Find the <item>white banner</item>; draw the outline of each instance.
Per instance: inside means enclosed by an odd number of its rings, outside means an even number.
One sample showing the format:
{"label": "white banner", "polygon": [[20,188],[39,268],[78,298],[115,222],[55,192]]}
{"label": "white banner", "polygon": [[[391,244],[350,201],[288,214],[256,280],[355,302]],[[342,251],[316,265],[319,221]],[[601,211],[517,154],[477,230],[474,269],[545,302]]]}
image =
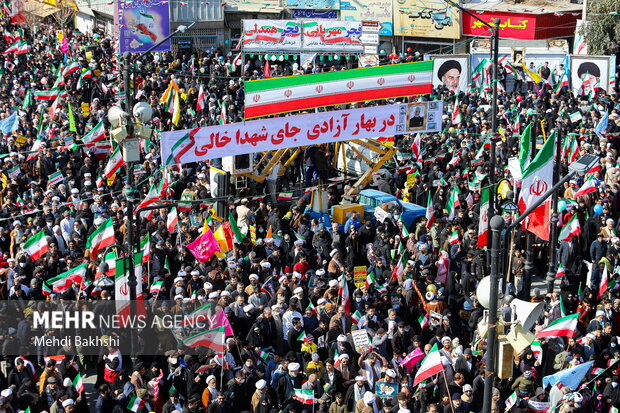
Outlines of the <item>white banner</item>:
{"label": "white banner", "polygon": [[163,163],[167,165],[192,163],[216,158],[295,147],[358,139],[367,139],[406,133],[407,119],[407,104],[399,104],[355,109],[323,112],[285,117],[255,120],[245,122],[161,133],[161,152]]}
{"label": "white banner", "polygon": [[243,20],[242,47],[243,51],[291,51],[301,49],[301,22],[289,20]]}
{"label": "white banner", "polygon": [[303,36],[302,43],[304,50],[321,51],[331,51],[343,53],[352,52],[361,52],[364,48],[361,40],[362,28],[362,23],[359,21],[323,21],[303,21]]}

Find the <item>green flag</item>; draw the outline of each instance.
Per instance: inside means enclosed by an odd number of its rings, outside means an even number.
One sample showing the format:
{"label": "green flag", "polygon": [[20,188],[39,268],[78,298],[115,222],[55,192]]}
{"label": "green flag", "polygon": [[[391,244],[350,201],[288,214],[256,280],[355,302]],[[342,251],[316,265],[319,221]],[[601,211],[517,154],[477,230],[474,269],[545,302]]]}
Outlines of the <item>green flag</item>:
{"label": "green flag", "polygon": [[69,125],[69,129],[72,133],[73,132],[77,133],[77,129],[75,119],[72,108],[70,102],[67,102],[68,109]]}
{"label": "green flag", "polygon": [[22,105],[22,109],[25,110],[26,110],[32,105],[33,101],[32,94],[30,89],[28,89],[24,98]]}
{"label": "green flag", "polygon": [[530,123],[526,127],[521,135],[519,158],[519,161],[522,172],[526,169],[530,162],[531,158],[531,128],[532,124]]}

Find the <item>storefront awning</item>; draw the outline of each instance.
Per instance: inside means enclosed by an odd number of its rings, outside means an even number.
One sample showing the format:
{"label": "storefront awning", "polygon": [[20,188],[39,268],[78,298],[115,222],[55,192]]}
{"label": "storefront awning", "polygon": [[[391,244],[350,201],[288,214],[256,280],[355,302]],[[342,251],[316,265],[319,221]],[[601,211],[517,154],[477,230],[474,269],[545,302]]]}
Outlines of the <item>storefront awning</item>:
{"label": "storefront awning", "polygon": [[35,1],[29,1],[25,3],[25,12],[39,17],[44,18],[58,11],[59,10],[57,7],[47,4]]}

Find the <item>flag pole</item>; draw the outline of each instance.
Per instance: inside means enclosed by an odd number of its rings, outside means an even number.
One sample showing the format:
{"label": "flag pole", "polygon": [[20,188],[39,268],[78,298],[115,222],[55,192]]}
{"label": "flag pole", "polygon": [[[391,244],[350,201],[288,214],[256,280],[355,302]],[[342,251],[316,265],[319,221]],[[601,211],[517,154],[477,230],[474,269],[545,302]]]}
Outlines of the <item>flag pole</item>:
{"label": "flag pole", "polygon": [[223,337],[223,343],[224,351],[222,354],[222,360],[220,376],[220,387],[221,391],[223,390],[223,386],[224,368],[224,356],[226,352],[226,346],[225,342],[226,338],[224,334]]}
{"label": "flag pole", "polygon": [[[446,387],[446,389],[449,395],[449,385],[446,377],[445,370],[446,369],[442,369],[442,374]],[[453,400],[450,400],[450,404],[452,413],[455,413],[454,407],[452,401]]]}

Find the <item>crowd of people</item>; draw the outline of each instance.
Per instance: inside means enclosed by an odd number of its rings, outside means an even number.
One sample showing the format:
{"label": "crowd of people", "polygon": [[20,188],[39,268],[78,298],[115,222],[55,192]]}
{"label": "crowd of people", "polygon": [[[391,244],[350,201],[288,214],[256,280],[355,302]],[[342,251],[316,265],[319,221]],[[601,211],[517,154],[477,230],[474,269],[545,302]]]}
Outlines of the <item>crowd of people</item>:
{"label": "crowd of people", "polygon": [[[207,162],[162,168],[157,137],[160,132],[243,120],[244,80],[264,76],[264,61],[250,60],[236,67],[233,54],[218,50],[155,54],[137,68],[133,82],[137,99],[152,105],[154,138],[143,143],[134,181],[140,200],[167,174],[170,182],[160,200],[205,200],[178,214],[178,231],[168,231],[168,207],[155,210],[135,228],[139,239],[150,238],[147,263],[138,262],[143,308],[150,320],[169,314],[190,315],[207,307],[211,328],[216,319],[227,328],[223,351],[193,346],[186,338],[202,330],[176,332],[168,329],[128,331],[98,330],[102,343],[95,355],[71,345],[34,345],[35,336],[74,335],[74,330],[43,329],[32,326],[34,313],[55,309],[86,311],[117,299],[114,285],[97,284],[105,251],[93,255],[89,237],[110,218],[117,244],[127,242],[127,203],[124,167],[109,179],[101,179],[111,147],[85,145],[80,139],[106,117],[109,107],[119,103],[121,65],[110,36],[68,33],[68,50],[63,54],[55,43],[56,27],[39,24],[36,31],[2,20],[5,32],[0,48],[5,51],[18,34],[31,46],[27,54],[5,54],[1,72],[0,116],[4,121],[17,112],[17,128],[1,126],[0,293],[0,338],[3,359],[0,374],[0,413],[9,412],[247,412],[473,412],[482,410],[486,367],[486,342],[476,329],[485,316],[475,286],[489,273],[486,249],[478,244],[481,188],[488,187],[492,163],[487,137],[497,138],[496,171],[512,190],[498,193],[497,212],[508,222],[515,217],[498,208],[508,193],[518,194],[518,183],[507,168],[509,157],[518,156],[524,127],[533,123],[534,136],[548,137],[552,128],[576,139],[578,155],[590,153],[600,157],[600,165],[588,175],[569,182],[559,194],[566,208],[559,212],[559,225],[577,215],[582,233],[558,244],[553,267],[563,269],[552,290],[523,288],[526,275],[526,231],[517,230],[505,259],[501,319],[510,321],[512,297],[544,303],[544,311],[533,329],[536,333],[564,315],[579,313],[579,325],[573,337],[549,337],[513,357],[510,375],[493,380],[491,411],[604,411],[620,406],[619,370],[620,294],[618,289],[620,238],[620,186],[618,93],[601,90],[592,96],[574,96],[568,87],[556,93],[549,85],[498,93],[500,136],[491,136],[490,93],[481,87],[458,95],[462,122],[451,125],[455,94],[442,87],[421,98],[446,101],[442,132],[422,138],[422,160],[394,160],[373,181],[373,186],[424,207],[430,194],[434,223],[424,218],[405,229],[395,210],[382,222],[352,213],[343,225],[310,216],[310,195],[298,190],[291,201],[278,200],[275,192],[322,183],[339,174],[331,168],[333,145],[308,147],[272,186],[253,181],[245,198],[232,199],[227,208],[242,235],[227,253],[200,263],[186,247],[207,229],[215,232],[222,223],[213,218]],[[593,360],[580,387],[544,386],[542,378]],[[182,92],[180,121],[175,124],[160,97],[173,78]],[[424,357],[437,345],[443,372],[413,386]],[[46,291],[50,281],[85,263],[84,278],[58,293]],[[549,265],[548,242],[533,240],[533,275],[543,278]],[[49,249],[36,259],[24,252],[24,243],[43,230]],[[346,194],[348,185],[329,186],[329,206],[357,199]],[[68,93],[56,102],[28,98],[56,86]],[[300,66],[285,63],[270,67],[271,75],[300,74]],[[410,152],[414,136],[402,135],[393,142],[404,153]],[[575,194],[588,177],[594,179],[596,190],[575,199]],[[208,95],[206,108],[195,111],[200,84]],[[410,50],[388,63],[419,60],[419,54]],[[95,374],[95,395],[79,383]],[[366,281],[355,284],[355,268],[366,267]],[[325,68],[306,66],[303,74],[348,67]],[[594,131],[607,112],[608,123],[601,134]],[[368,344],[357,343],[358,330],[366,330]],[[563,155],[561,173],[565,172],[571,157]],[[569,116],[578,110],[582,118],[574,123]],[[458,206],[449,200],[458,187]],[[79,71],[64,70],[77,62]],[[90,68],[92,78],[79,79]]]}

